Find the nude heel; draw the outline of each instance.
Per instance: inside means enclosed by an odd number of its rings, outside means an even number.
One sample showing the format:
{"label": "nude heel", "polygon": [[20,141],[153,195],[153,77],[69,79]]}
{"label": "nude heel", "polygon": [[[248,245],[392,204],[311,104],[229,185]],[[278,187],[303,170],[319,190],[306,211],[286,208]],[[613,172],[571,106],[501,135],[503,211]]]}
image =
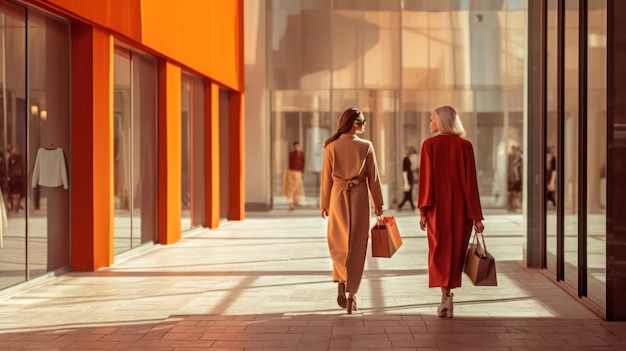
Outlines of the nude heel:
{"label": "nude heel", "polygon": [[352,314],[353,309],[355,312],[357,309],[356,301],[355,300],[354,296],[350,295],[349,295],[347,299],[347,314]]}
{"label": "nude heel", "polygon": [[453,318],[453,293],[450,293],[445,299],[438,307],[438,308],[437,312],[439,317],[442,317]]}

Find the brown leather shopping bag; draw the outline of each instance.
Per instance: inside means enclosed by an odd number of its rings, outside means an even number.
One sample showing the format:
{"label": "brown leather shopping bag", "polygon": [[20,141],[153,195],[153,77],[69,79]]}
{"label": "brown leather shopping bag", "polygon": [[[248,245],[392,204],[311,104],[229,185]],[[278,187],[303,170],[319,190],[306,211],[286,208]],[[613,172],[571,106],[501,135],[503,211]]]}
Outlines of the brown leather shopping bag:
{"label": "brown leather shopping bag", "polygon": [[497,286],[496,264],[495,259],[487,250],[482,233],[475,233],[472,240],[468,246],[463,269],[464,272],[470,279],[475,286]]}
{"label": "brown leather shopping bag", "polygon": [[402,245],[402,241],[396,220],[393,216],[383,216],[378,218],[378,219],[371,229],[372,256],[374,257],[391,258],[400,247]]}

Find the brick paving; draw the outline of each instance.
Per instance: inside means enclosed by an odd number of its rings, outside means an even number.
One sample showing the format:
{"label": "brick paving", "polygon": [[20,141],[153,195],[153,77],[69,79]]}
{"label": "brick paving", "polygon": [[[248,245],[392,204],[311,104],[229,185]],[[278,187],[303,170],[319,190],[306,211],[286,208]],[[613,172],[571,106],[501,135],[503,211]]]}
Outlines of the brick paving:
{"label": "brick paving", "polygon": [[397,217],[405,244],[392,259],[368,258],[363,282],[357,299],[360,310],[349,316],[335,304],[336,285],[332,283],[323,222],[315,211],[299,210],[292,213],[277,210],[269,213],[252,213],[245,221],[224,223],[220,228],[186,236],[176,245],[154,247],[97,272],[69,272],[44,283],[0,299],[0,350],[397,350],[626,350],[626,322],[605,322],[537,270],[524,268],[522,262],[521,215],[488,214],[485,222],[488,247],[497,260],[499,287],[475,287],[464,277],[463,287],[455,291],[455,318],[446,320],[435,316],[440,290],[427,288],[426,237],[418,228],[416,213],[387,211]]}

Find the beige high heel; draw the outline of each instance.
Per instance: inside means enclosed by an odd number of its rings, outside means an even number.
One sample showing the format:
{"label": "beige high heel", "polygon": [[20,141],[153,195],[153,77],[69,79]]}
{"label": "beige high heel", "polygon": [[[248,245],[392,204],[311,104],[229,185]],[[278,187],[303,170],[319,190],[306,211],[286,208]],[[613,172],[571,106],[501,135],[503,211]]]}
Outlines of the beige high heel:
{"label": "beige high heel", "polygon": [[355,298],[352,294],[349,294],[347,300],[347,314],[352,314],[353,309],[355,311],[357,310],[357,306]]}
{"label": "beige high heel", "polygon": [[453,293],[450,293],[445,299],[438,307],[438,316],[441,317],[453,318]]}

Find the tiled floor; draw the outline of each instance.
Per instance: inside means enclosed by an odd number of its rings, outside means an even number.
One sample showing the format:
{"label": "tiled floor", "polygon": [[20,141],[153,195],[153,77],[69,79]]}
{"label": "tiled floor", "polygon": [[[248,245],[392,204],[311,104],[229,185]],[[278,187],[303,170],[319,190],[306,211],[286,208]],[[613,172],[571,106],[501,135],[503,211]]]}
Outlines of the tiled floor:
{"label": "tiled floor", "polygon": [[335,303],[336,286],[330,281],[330,267],[324,231],[325,223],[315,211],[277,212],[249,215],[245,221],[224,223],[219,229],[184,237],[179,244],[160,246],[95,273],[68,273],[49,282],[0,300],[0,350],[90,350],[95,349],[128,350],[480,350],[546,350],[559,349],[626,350],[626,323],[603,321],[550,281],[540,271],[522,268],[521,215],[492,215],[485,221],[488,247],[497,259],[499,287],[475,287],[464,277],[464,287],[455,291],[455,319],[441,319],[435,316],[440,291],[427,288],[426,239],[423,232],[417,230],[418,217],[406,212],[396,213],[405,244],[392,259],[368,258],[365,275],[358,297],[359,312],[348,316]]}

